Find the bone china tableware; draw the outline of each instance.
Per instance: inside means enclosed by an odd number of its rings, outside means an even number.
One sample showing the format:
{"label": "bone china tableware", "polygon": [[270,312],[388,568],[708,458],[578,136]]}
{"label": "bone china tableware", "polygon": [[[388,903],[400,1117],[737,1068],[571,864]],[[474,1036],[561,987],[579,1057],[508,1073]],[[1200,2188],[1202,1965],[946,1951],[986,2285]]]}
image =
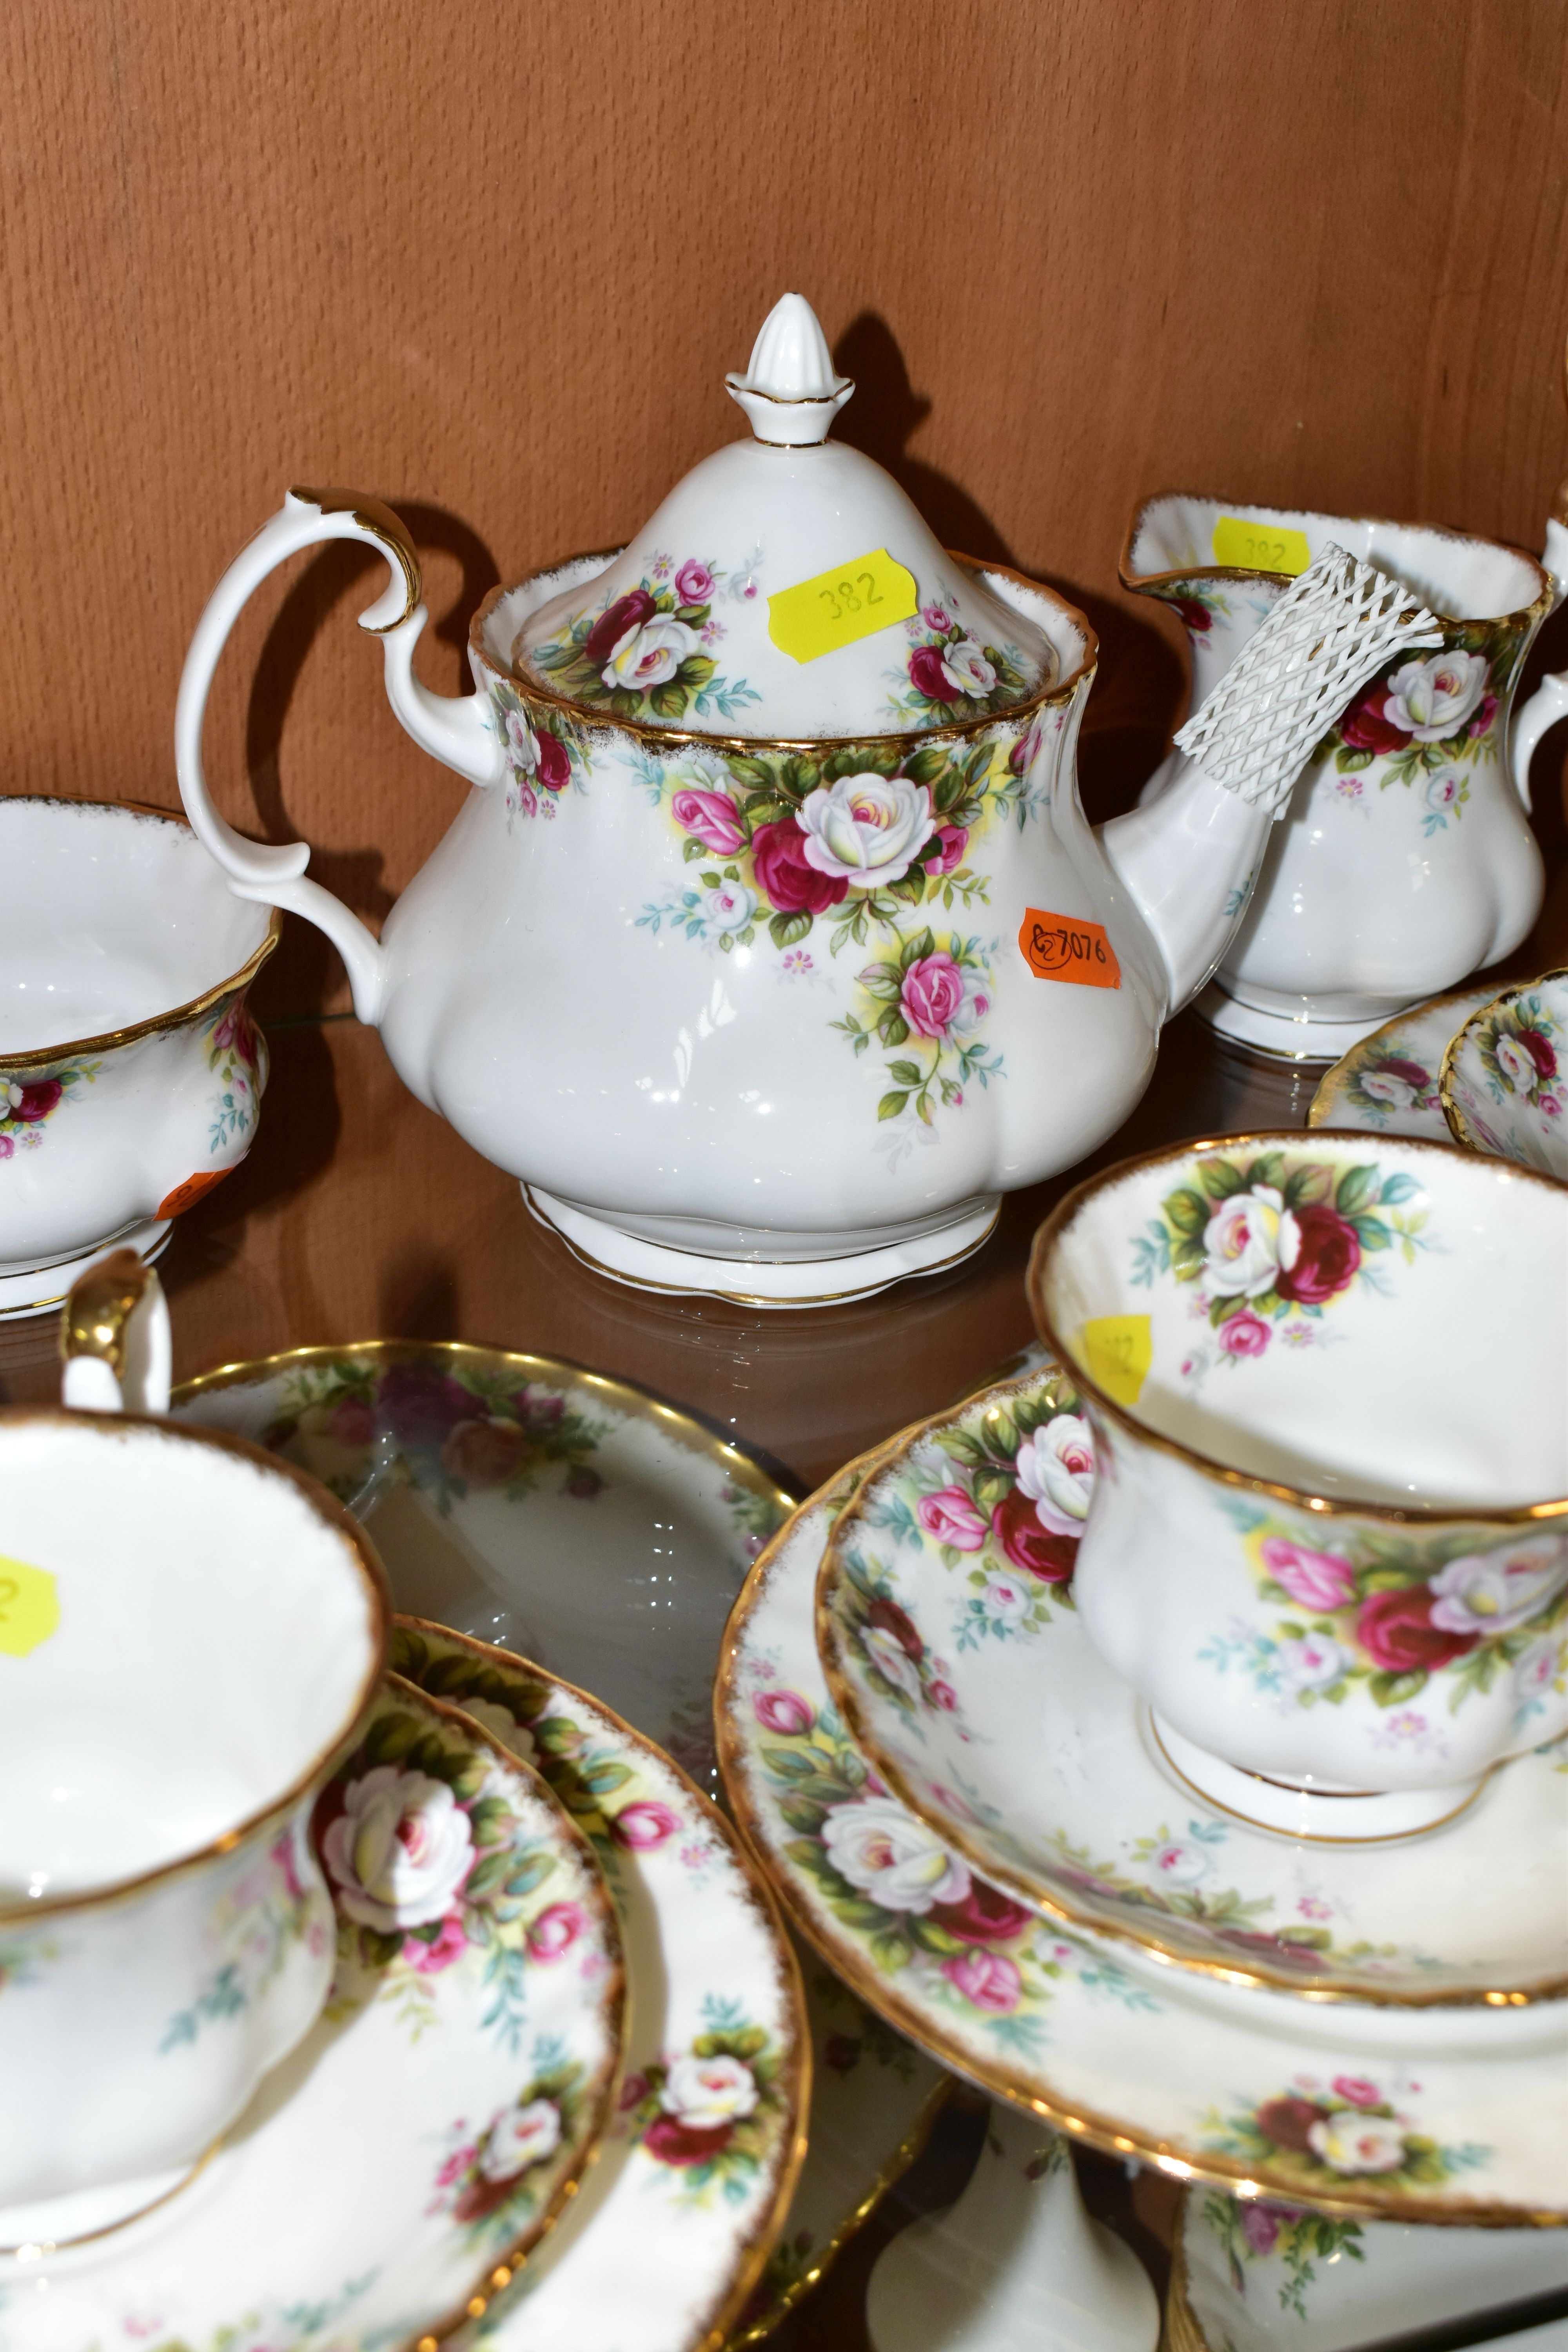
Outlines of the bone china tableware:
{"label": "bone china tableware", "polygon": [[0,1822],[0,2246],[82,2235],[146,2207],[175,2187],[319,2015],[331,1976],[327,1900],[307,1834],[312,1801],[352,1735],[380,1673],[386,1631],[380,1564],[353,1521],[320,1487],[241,1441],[150,1421],[48,1408],[0,1412],[0,1485],[6,1497],[0,1576],[0,1779],[7,1793]]}
{"label": "bone china tableware", "polygon": [[1568,1179],[1568,1138],[1563,1135],[1568,1093],[1568,971],[1555,971],[1502,992],[1469,1015],[1450,1039],[1441,1067],[1439,1085],[1443,1111],[1455,1140],[1466,1148],[1497,1154],[1560,1180]]}
{"label": "bone china tableware", "polygon": [[266,1049],[247,1012],[247,990],[276,942],[280,920],[227,893],[190,829],[178,816],[123,805],[13,795],[0,798],[0,871],[5,877],[5,919],[0,929],[0,1316],[37,1312],[60,1302],[79,1272],[110,1241],[121,1239],[153,1255],[167,1242],[170,1220],[232,1171],[253,1144],[267,1072]]}
{"label": "bone china tableware", "polygon": [[599,1857],[621,1918],[630,1990],[630,2024],[618,2105],[592,2174],[552,2238],[487,2314],[479,2339],[503,2352],[686,2352],[721,2341],[745,2305],[782,2222],[805,2150],[804,2126],[810,2083],[810,2053],[799,1973],[770,1895],[727,1822],[668,1759],[595,1700],[502,1651],[406,1618],[397,1622],[395,1660],[425,1688],[482,1721],[500,1742],[535,1763]]}
{"label": "bone china tableware", "polygon": [[[1568,1854],[1568,1784],[1551,1748],[1517,1759],[1446,1832],[1439,1872],[1421,1842],[1297,1843],[1194,1800],[1150,1736],[1136,1694],[1097,1656],[1072,1601],[1078,1537],[1094,1486],[1093,1441],[1070,1379],[1049,1367],[992,1389],[888,1449],[837,1520],[821,1568],[821,1655],[828,1685],[860,1752],[887,1786],[972,1867],[1029,1905],[1140,1951],[1226,1983],[1260,1982],[1313,1996],[1394,2007],[1543,2003],[1568,1991],[1563,1886]],[[1476,2024],[1458,2014],[1440,2030],[1464,2035]]]}
{"label": "bone china tableware", "polygon": [[[543,1783],[472,1720],[386,1675],[357,1748],[339,1765],[319,1804],[315,1830],[332,1899],[321,1948],[333,1984],[325,2013],[192,2183],[143,2220],[70,2247],[35,2242],[0,2258],[6,2352],[142,2342],[207,2347],[287,2345],[291,2352],[362,2352],[434,2342],[483,2311],[571,2197],[614,2110],[623,2027],[624,1974],[616,1914],[587,1841]],[[221,2005],[193,2012],[188,2029],[198,2047],[234,2030]]]}
{"label": "bone china tableware", "polygon": [[1444,994],[1394,1019],[1351,1048],[1320,1082],[1308,1112],[1308,1126],[1412,1136],[1440,1142],[1452,1139],[1440,1098],[1440,1076],[1447,1046],[1471,1013],[1490,1003],[1496,992],[1490,985]]}
{"label": "bone china tableware", "polygon": [[[1168,603],[1185,625],[1192,651],[1194,708],[1209,695],[1298,572],[1331,541],[1394,577],[1444,617],[1441,647],[1397,658],[1352,700],[1300,778],[1287,815],[1269,832],[1250,907],[1228,945],[1203,1008],[1226,1035],[1284,1055],[1332,1058],[1405,1006],[1506,955],[1526,934],[1541,905],[1544,870],[1528,823],[1530,756],[1541,733],[1563,710],[1564,681],[1546,679],[1510,726],[1513,696],[1530,645],[1568,579],[1568,534],[1552,526],[1547,562],[1492,541],[1432,529],[1172,495],[1147,500],[1133,515],[1120,568],[1124,586]],[[1151,808],[1186,780],[1190,763],[1174,751],[1144,793]]]}
{"label": "bone china tableware", "polygon": [[[1240,2202],[1220,2190],[1188,2190],[1178,2221],[1166,2317],[1169,2352],[1274,2352],[1286,2327],[1298,2352],[1358,2352],[1360,2347],[1474,2314],[1472,2342],[1492,2340],[1512,2306],[1568,2288],[1568,2234],[1556,2231],[1447,2231],[1439,2234],[1405,2225],[1342,2221],[1289,2206]],[[1517,2312],[1507,2333],[1527,2323]]]}
{"label": "bone china tableware", "polygon": [[[1075,790],[1076,740],[1097,654],[1083,615],[1039,583],[946,553],[887,473],[826,434],[852,386],[836,374],[810,306],[788,295],[763,326],[747,376],[729,381],[753,429],[689,473],[625,550],[563,562],[487,598],[469,628],[474,694],[447,701],[414,680],[413,648],[426,621],[415,549],[395,514],[353,491],[294,491],[222,579],[195,633],[179,696],[175,747],[184,805],[238,895],[307,914],[341,949],[362,1019],[375,1023],[404,1081],[526,1188],[531,1206],[590,1263],[627,1281],[788,1306],[852,1297],[963,1257],[990,1231],[1001,1195],[1074,1161],[1117,1128],[1148,1083],[1161,1024],[1208,978],[1239,920],[1269,815],[1194,772],[1160,802],[1091,834]],[[303,872],[309,850],[247,841],[216,814],[199,751],[209,682],[229,628],[257,583],[307,545],[344,537],[379,549],[393,580],[362,622],[381,636],[393,710],[419,743],[474,786],[447,838],[388,916],[380,940]]]}
{"label": "bone china tableware", "polygon": [[[1179,1145],[1112,1168],[1068,1195],[1037,1236],[1028,1286],[1039,1335],[1071,1371],[1093,1434],[1100,1475],[1074,1576],[1075,1601],[1093,1646],[1154,1708],[1154,1733],[1177,1768],[1212,1799],[1255,1820],[1345,1838],[1398,1833],[1439,1821],[1472,1797],[1491,1765],[1568,1729],[1568,1189],[1530,1172],[1435,1143],[1344,1136],[1322,1129]],[[1497,1366],[1497,1386],[1455,1376],[1458,1366]]]}
{"label": "bone china tableware", "polygon": [[[973,1872],[960,1853],[887,1790],[848,1735],[823,1675],[814,1637],[813,1594],[833,1521],[878,1457],[866,1456],[802,1506],[758,1561],[736,1606],[721,1664],[716,1703],[725,1781],[745,1832],[800,1929],[864,1999],[960,2073],[1071,2135],[1167,2171],[1352,2217],[1529,2224],[1568,2217],[1568,2164],[1561,2122],[1568,2084],[1568,2031],[1552,2016],[1561,2004],[1408,2014],[1356,2001],[1316,2002],[1142,1963],[1134,1947],[1041,1916]],[[1165,1783],[1173,1813],[1185,1796],[1173,1778]],[[1423,1843],[1440,1871],[1440,1839]]]}

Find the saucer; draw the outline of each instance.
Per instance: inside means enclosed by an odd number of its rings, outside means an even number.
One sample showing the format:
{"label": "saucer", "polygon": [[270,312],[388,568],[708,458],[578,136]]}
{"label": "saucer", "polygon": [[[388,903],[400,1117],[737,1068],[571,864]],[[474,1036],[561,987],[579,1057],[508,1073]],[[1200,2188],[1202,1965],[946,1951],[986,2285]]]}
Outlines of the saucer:
{"label": "saucer", "polygon": [[[435,2344],[488,2305],[570,2199],[613,2112],[621,2049],[624,1976],[616,1915],[589,1843],[540,1780],[465,1717],[388,1675],[358,1748],[324,1790],[313,1820],[337,1917],[338,1964],[324,2015],[185,2187],[148,2214],[71,2246],[26,2245],[0,2262],[0,2341],[9,2352],[133,2341],[205,2347],[286,2343],[289,2352],[371,2352],[371,2347]],[[220,1984],[195,2031],[221,2033],[230,2010]],[[395,1871],[376,1865],[391,1840],[401,1857]]]}
{"label": "saucer", "polygon": [[1396,1017],[1367,1035],[1328,1071],[1318,1087],[1308,1113],[1307,1125],[1410,1136],[1444,1142],[1452,1140],[1439,1096],[1440,1066],[1450,1041],[1472,1013],[1492,1001],[1498,990],[1489,986],[1443,994]]}
{"label": "saucer", "polygon": [[1568,2053],[1512,2048],[1509,2017],[1482,2012],[1477,2024],[1498,2030],[1499,2056],[1374,2055],[1392,2013],[1215,1984],[1172,1968],[1132,1973],[1126,1946],[1054,1926],[984,1880],[886,1790],[853,1745],[828,1694],[814,1644],[814,1585],[834,1517],[881,1457],[868,1454],[800,1508],[752,1570],[730,1623],[716,1696],[722,1769],[740,1822],[801,1931],[867,2002],[971,2081],[1033,2110],[1062,2130],[1124,2156],[1140,2156],[1177,2179],[1199,2179],[1350,2216],[1443,2222],[1532,2223],[1568,2218],[1568,2162],[1560,2123],[1568,2085]]}
{"label": "saucer", "polygon": [[[1284,2327],[1296,2352],[1342,2352],[1474,2315],[1467,2343],[1494,2336],[1513,2305],[1568,2294],[1568,2234],[1544,2231],[1430,2231],[1394,2223],[1357,2223],[1289,2208],[1240,2204],[1223,2190],[1188,2190],[1177,2226],[1166,2312],[1167,2352],[1275,2352]],[[1515,2313],[1507,2333],[1530,2323],[1525,2314]]]}
{"label": "saucer", "polygon": [[[1415,2007],[1552,2000],[1568,1987],[1562,1888],[1568,1829],[1568,1746],[1536,1751],[1497,1769],[1465,1811],[1420,1838],[1369,1843],[1288,1837],[1217,1809],[1184,1780],[1139,1697],[1103,1664],[1085,1634],[1072,1601],[1073,1536],[1087,1506],[1093,1465],[1070,1481],[1068,1459],[1089,1449],[1067,1377],[1048,1368],[989,1391],[910,1433],[884,1454],[838,1522],[824,1561],[816,1620],[828,1685],[855,1740],[888,1785],[973,1865],[1032,1905],[1198,1972],[1328,1998]],[[1026,1472],[1047,1496],[1037,1511],[1018,1478],[1021,1445]]]}
{"label": "saucer", "polygon": [[1560,1180],[1568,1177],[1568,1148],[1563,1132],[1568,1078],[1563,1064],[1568,1054],[1568,971],[1556,970],[1501,992],[1465,1021],[1449,1042],[1440,1070],[1439,1091],[1447,1121],[1455,1140],[1467,1148],[1493,1153]]}
{"label": "saucer", "polygon": [[799,2171],[810,2067],[800,1976],[769,1892],[728,1822],[667,1757],[596,1700],[510,1655],[419,1622],[402,1618],[395,1627],[394,1663],[426,1691],[474,1715],[498,1740],[533,1763],[595,1850],[620,1916],[629,1981],[629,2023],[620,2103],[592,2173],[552,2237],[485,2315],[479,2340],[508,2352],[679,2352],[722,2339],[747,2302],[780,2228]]}
{"label": "saucer", "polygon": [[748,1566],[795,1501],[742,1450],[637,1388],[552,1359],[465,1345],[380,1340],[342,1348],[310,1348],[211,1372],[174,1391],[174,1412],[263,1442],[315,1475],[364,1522],[386,1567],[396,1607],[517,1651],[596,1694],[712,1788],[711,1675],[724,1622]]}

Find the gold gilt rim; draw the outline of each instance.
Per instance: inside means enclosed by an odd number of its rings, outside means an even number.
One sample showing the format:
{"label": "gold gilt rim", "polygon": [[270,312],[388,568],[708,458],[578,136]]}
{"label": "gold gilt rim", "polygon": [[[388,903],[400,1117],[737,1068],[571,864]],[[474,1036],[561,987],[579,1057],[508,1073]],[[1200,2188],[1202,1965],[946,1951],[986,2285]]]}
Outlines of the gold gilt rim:
{"label": "gold gilt rim", "polygon": [[[1355,1145],[1372,1144],[1363,1130],[1302,1129],[1246,1131],[1186,1141],[1123,1159],[1079,1183],[1058,1203],[1036,1234],[1026,1275],[1026,1291],[1038,1334],[1059,1364],[1067,1366],[1074,1387],[1130,1438],[1226,1486],[1264,1495],[1328,1520],[1349,1517],[1375,1520],[1418,1528],[1448,1526],[1520,1527],[1568,1517],[1568,1496],[1512,1507],[1427,1508],[1321,1496],[1237,1470],[1156,1431],[1109,1395],[1079,1363],[1052,1321],[1043,1299],[1046,1262],[1081,1208],[1099,1192],[1137,1172],[1209,1154],[1266,1149],[1299,1151],[1315,1136]],[[1375,1139],[1400,1153],[1433,1154],[1472,1171],[1476,1156],[1449,1141],[1401,1136]],[[1560,1201],[1564,1188],[1557,1180],[1492,1155],[1481,1155],[1516,1181],[1531,1183]]]}
{"label": "gold gilt rim", "polygon": [[[1464,1042],[1475,1025],[1510,1001],[1552,982],[1568,981],[1568,967],[1558,966],[1531,979],[1509,984],[1468,1016],[1449,1040],[1443,1055],[1438,1076],[1439,1099],[1451,1134],[1461,1149],[1498,1158],[1471,1133],[1463,1110],[1452,1096],[1451,1084],[1454,1067]],[[1521,1163],[1510,1161],[1506,1164],[1521,1169]],[[1559,1182],[1563,1180],[1549,1177],[1548,1181]]]}
{"label": "gold gilt rim", "polygon": [[[1458,1003],[1476,993],[1474,988],[1447,991],[1412,1004],[1357,1042],[1326,1071],[1315,1092],[1306,1118],[1309,1130],[1331,1126],[1337,1096],[1347,1084],[1349,1066],[1384,1040],[1392,1040],[1399,1031],[1444,1006]],[[1351,1131],[1379,1135],[1386,1141],[1405,1140],[1396,1130],[1356,1129]],[[1474,1008],[1479,1012],[1488,1009],[1485,1003]]]}
{"label": "gold gilt rim", "polygon": [[[348,1358],[393,1363],[427,1356],[526,1370],[527,1377],[595,1391],[627,1417],[656,1421],[684,1450],[721,1460],[728,1474],[754,1495],[767,1498],[787,1513],[796,1507],[797,1497],[778,1484],[752,1456],[696,1419],[634,1383],[595,1372],[567,1360],[459,1340],[374,1339],[302,1346],[258,1359],[236,1360],[179,1383],[171,1393],[172,1410],[214,1390],[255,1383],[284,1373]],[[273,1463],[282,1457],[264,1453],[263,1458]]]}
{"label": "gold gilt rim", "polygon": [[[1283,2202],[1300,2202],[1300,2183],[1267,2179],[1267,2169],[1161,2139],[1112,2116],[1045,2093],[1023,2091],[1005,2069],[966,2049],[850,1948],[837,1941],[822,1927],[787,1875],[771,1865],[771,1841],[750,1796],[743,1740],[731,1727],[731,1712],[738,1712],[734,1676],[746,1624],[796,1523],[832,1501],[851,1475],[867,1474],[910,1430],[857,1457],[805,1501],[754,1561],[730,1615],[721,1646],[714,1706],[721,1770],[739,1826],[801,1936],[871,2008],[968,2081],[1079,2140],[1121,2157],[1135,2157],[1178,2181],[1208,2184],[1244,2197],[1267,2196]],[[1403,2194],[1325,2193],[1313,2187],[1312,2208],[1346,2219],[1405,2221],[1437,2227],[1562,2227],[1568,2214],[1479,2200],[1442,2210]]]}
{"label": "gold gilt rim", "polygon": [[198,1849],[126,1879],[53,1897],[0,1906],[0,1926],[14,1927],[108,1906],[171,1881],[227,1853],[276,1824],[308,1798],[313,1785],[327,1776],[351,1747],[385,1673],[391,1609],[386,1575],[373,1544],[353,1515],[318,1481],[290,1463],[231,1433],[189,1424],[174,1427],[166,1420],[129,1412],[107,1412],[46,1405],[0,1406],[0,1432],[38,1423],[79,1432],[84,1423],[111,1437],[143,1430],[167,1444],[202,1444],[235,1455],[268,1475],[287,1477],[330,1531],[340,1538],[351,1555],[367,1606],[368,1658],[365,1672],[338,1729],[284,1791]]}
{"label": "gold gilt rim", "polygon": [[[1209,1958],[1166,1939],[1142,1917],[1110,1917],[989,1853],[963,1823],[931,1809],[879,1737],[842,1658],[843,1633],[832,1596],[843,1579],[838,1547],[850,1528],[862,1524],[875,1478],[899,1471],[918,1442],[1056,1378],[1078,1390],[1078,1377],[1058,1360],[972,1394],[942,1413],[930,1417],[882,1448],[826,1539],[816,1580],[815,1612],[817,1652],[827,1687],[857,1745],[905,1807],[986,1879],[1007,1889],[1037,1910],[1108,1942],[1129,1945],[1189,1974],[1247,1989],[1282,1993],[1314,2008],[1340,2006],[1447,2011],[1487,2008],[1522,2008],[1562,1999],[1568,1990],[1568,1977],[1560,1975],[1506,1991],[1480,1985],[1408,1993],[1333,1974],[1309,1980],[1258,1959]],[[1342,1845],[1348,1841],[1326,1838],[1310,1842]],[[1188,1788],[1193,1786],[1173,1763],[1171,1768]],[[1247,1822],[1222,1803],[1217,1809]]]}
{"label": "gold gilt rim", "polygon": [[[751,2294],[782,2229],[805,2158],[812,2074],[811,2036],[803,1980],[773,1886],[734,1826],[675,1759],[601,1698],[516,1653],[432,1621],[399,1612],[393,1623],[422,1634],[430,1634],[490,1664],[500,1675],[536,1679],[605,1718],[630,1745],[651,1755],[677,1781],[702,1822],[728,1847],[741,1877],[742,1898],[761,1916],[771,1939],[794,2031],[793,2050],[784,2078],[790,2126],[788,2145],[782,2152],[774,2195],[738,2251],[737,2262],[691,2352],[719,2352]],[[464,1713],[456,1702],[437,1702]]]}
{"label": "gold gilt rim", "polygon": [[[1304,507],[1288,509],[1265,507],[1253,511],[1281,517],[1292,513],[1319,523],[1346,523],[1404,531],[1417,531],[1457,544],[1497,548],[1521,560],[1534,571],[1542,583],[1534,599],[1502,614],[1465,617],[1443,613],[1435,604],[1430,606],[1439,620],[1451,626],[1510,625],[1521,628],[1547,616],[1555,597],[1555,583],[1538,557],[1509,542],[1440,524],[1405,521],[1373,515],[1340,516]],[[1196,563],[1156,572],[1138,572],[1131,567],[1131,547],[1152,508],[1176,499],[1216,506],[1222,514],[1251,501],[1228,501],[1215,493],[1174,489],[1143,498],[1133,510],[1118,559],[1118,575],[1123,587],[1133,593],[1157,595],[1164,589],[1191,579],[1247,583],[1263,580],[1289,589],[1297,575],[1240,567]]]}
{"label": "gold gilt rim", "polygon": [[1171,2268],[1163,2317],[1159,2352],[1212,2352],[1190,2297],[1184,2240],[1187,2209],[1192,2190],[1184,2190],[1177,2212],[1171,2250]]}
{"label": "gold gilt rim", "polygon": [[1099,660],[1099,637],[1086,615],[1057,592],[1006,565],[977,560],[949,550],[950,558],[973,575],[1002,577],[1058,608],[1079,633],[1085,649],[1077,667],[1057,684],[976,719],[895,732],[864,732],[847,736],[780,738],[673,728],[595,710],[563,695],[511,665],[502,666],[483,644],[484,624],[505,597],[603,553],[611,562],[625,550],[619,548],[566,556],[518,582],[494,587],[475,612],[469,628],[470,655],[490,674],[532,700],[563,715],[580,730],[611,734],[621,733],[672,752],[689,746],[715,748],[748,757],[761,753],[826,755],[850,749],[910,751],[927,743],[967,741],[999,725],[1029,720],[1047,707],[1068,704],[1093,676]]}
{"label": "gold gilt rim", "polygon": [[[172,1031],[211,1009],[221,998],[247,987],[278,944],[282,929],[282,910],[272,908],[262,940],[237,971],[184,1003],[120,1029],[22,1052],[0,1055],[0,1073],[31,1070],[45,1065],[111,1050],[157,1033]],[[6,806],[24,802],[156,818],[193,834],[187,819],[179,813],[135,801],[104,802],[55,794],[32,793],[5,796]]]}
{"label": "gold gilt rim", "polygon": [[608,1981],[594,1987],[594,2005],[605,2024],[610,2050],[588,2095],[589,2125],[546,2203],[504,2252],[486,2256],[477,2286],[465,2300],[423,2330],[415,2340],[415,2352],[431,2352],[459,2328],[484,2316],[491,2296],[509,2284],[515,2271],[556,2224],[596,2157],[605,2130],[613,2116],[620,2086],[627,2026],[627,1974],[618,1912],[602,1866],[586,1836],[534,1767],[508,1749],[481,1724],[459,1707],[429,1695],[408,1678],[389,1668],[383,1680],[385,1690],[428,1711],[469,1743],[488,1749],[500,1764],[530,1790],[552,1820],[556,1832],[575,1853],[584,1891],[595,1913],[612,1973]]}

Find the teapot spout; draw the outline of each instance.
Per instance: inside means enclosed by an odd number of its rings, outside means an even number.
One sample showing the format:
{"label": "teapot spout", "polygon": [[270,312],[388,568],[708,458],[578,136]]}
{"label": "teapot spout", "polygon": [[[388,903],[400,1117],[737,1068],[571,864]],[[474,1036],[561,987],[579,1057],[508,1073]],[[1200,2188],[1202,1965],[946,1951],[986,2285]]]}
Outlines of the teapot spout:
{"label": "teapot spout", "polygon": [[1177,1012],[1204,988],[1224,958],[1246,914],[1264,858],[1273,815],[1268,802],[1253,803],[1207,777],[1192,761],[1179,754],[1172,779],[1156,799],[1100,826],[1100,839],[1106,856],[1137,906],[1159,949],[1169,985],[1168,1013]]}

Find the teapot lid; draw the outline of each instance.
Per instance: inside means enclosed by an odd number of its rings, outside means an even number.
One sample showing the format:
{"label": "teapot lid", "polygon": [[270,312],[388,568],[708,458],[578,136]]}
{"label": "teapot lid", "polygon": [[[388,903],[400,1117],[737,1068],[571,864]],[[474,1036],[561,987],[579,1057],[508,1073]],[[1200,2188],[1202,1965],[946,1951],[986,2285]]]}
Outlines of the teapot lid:
{"label": "teapot lid", "polygon": [[589,577],[574,565],[572,584],[528,614],[510,651],[515,672],[587,710],[685,731],[792,740],[907,732],[974,719],[1031,698],[1054,684],[1058,660],[1043,623],[1046,604],[1011,574],[983,571],[948,554],[894,478],[865,454],[826,438],[855,385],[836,373],[822,327],[804,297],[786,292],[764,322],[745,373],[724,380],[752,425],[752,436],[723,446],[688,473],[626,547]]}

